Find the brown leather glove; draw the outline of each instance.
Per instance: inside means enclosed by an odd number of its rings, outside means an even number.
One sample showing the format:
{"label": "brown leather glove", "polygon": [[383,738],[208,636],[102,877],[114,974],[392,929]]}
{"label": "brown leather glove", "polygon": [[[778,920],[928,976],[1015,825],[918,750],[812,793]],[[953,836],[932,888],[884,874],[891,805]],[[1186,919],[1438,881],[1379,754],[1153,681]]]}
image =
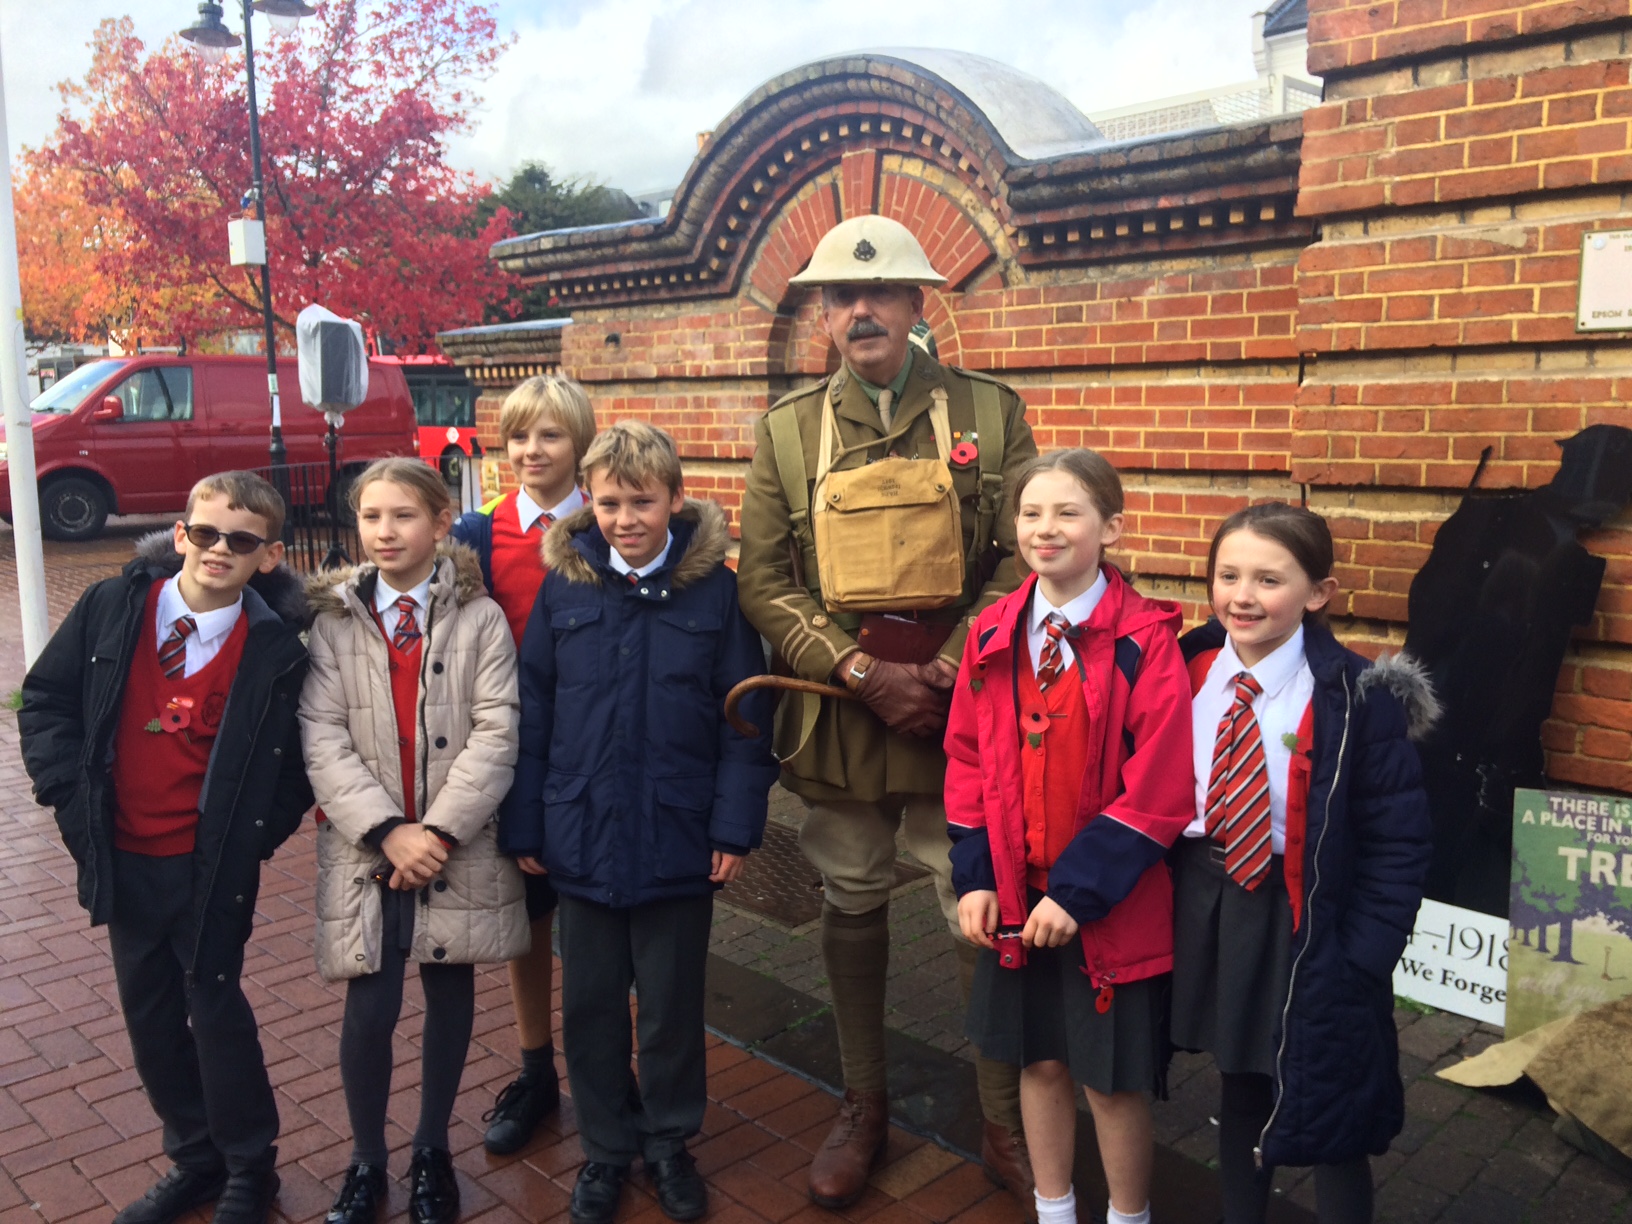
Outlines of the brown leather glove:
{"label": "brown leather glove", "polygon": [[939,733],[946,726],[950,693],[931,688],[919,676],[917,667],[872,659],[862,680],[850,682],[852,689],[887,726],[901,734],[926,737]]}

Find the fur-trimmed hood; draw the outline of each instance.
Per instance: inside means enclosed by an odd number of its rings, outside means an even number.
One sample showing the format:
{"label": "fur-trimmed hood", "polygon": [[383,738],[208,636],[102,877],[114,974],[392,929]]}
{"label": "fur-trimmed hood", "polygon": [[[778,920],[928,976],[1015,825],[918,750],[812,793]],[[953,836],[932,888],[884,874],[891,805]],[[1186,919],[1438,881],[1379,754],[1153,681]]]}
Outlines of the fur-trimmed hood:
{"label": "fur-trimmed hood", "polygon": [[1413,657],[1402,651],[1391,654],[1382,654],[1360,676],[1356,690],[1362,697],[1372,688],[1381,688],[1391,693],[1400,703],[1406,713],[1408,737],[1414,741],[1422,741],[1435,726],[1443,711],[1425,667]]}
{"label": "fur-trimmed hood", "polygon": [[[333,613],[352,615],[356,607],[367,611],[379,570],[371,561],[307,576],[304,593],[314,614]],[[445,539],[437,548],[437,562],[432,578],[432,601],[440,593],[451,593],[460,606],[486,594],[479,560],[475,552],[467,546]]]}
{"label": "fur-trimmed hood", "polygon": [[[312,615],[301,576],[286,563],[281,563],[270,573],[254,573],[247,586],[281,619],[287,623],[303,627],[309,623]],[[157,530],[141,536],[135,544],[134,563],[170,578],[180,573],[184,557],[174,549],[172,530]]]}
{"label": "fur-trimmed hood", "polygon": [[[729,536],[723,509],[713,501],[687,498],[682,509],[671,520],[676,546],[682,550],[678,560],[671,558],[667,567],[670,587],[678,591],[710,574],[726,557]],[[603,584],[611,572],[607,560],[611,547],[597,528],[593,506],[586,506],[552,524],[541,544],[541,554],[546,567],[572,583]],[[687,536],[674,528],[681,524],[693,525]]]}

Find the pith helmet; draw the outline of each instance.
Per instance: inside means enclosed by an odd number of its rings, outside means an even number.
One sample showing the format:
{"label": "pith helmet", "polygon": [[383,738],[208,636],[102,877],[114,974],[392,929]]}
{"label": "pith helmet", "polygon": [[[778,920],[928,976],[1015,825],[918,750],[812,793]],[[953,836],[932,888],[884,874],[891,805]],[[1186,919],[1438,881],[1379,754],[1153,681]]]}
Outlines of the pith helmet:
{"label": "pith helmet", "polygon": [[933,269],[916,237],[903,224],[883,216],[861,215],[839,223],[820,239],[806,269],[789,280],[794,285],[866,284],[943,285],[947,279]]}

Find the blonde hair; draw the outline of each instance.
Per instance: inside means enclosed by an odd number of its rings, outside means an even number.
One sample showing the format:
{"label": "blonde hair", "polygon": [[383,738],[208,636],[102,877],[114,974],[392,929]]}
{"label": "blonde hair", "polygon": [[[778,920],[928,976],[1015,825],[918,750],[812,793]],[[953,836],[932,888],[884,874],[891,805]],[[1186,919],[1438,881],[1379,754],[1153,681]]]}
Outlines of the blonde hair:
{"label": "blonde hair", "polygon": [[359,511],[361,495],[367,486],[378,481],[388,481],[407,489],[420,501],[432,518],[437,518],[445,511],[451,514],[453,509],[451,495],[438,470],[420,460],[400,457],[388,457],[373,461],[357,476],[348,493],[348,500],[353,512]]}
{"label": "blonde hair", "polygon": [[196,502],[202,497],[225,497],[229,509],[246,511],[263,519],[267,528],[267,538],[272,541],[280,538],[286,515],[285,501],[273,485],[255,473],[235,470],[209,475],[198,481],[189,492],[184,515],[190,521]]}
{"label": "blonde hair", "polygon": [[633,489],[655,481],[663,482],[672,494],[680,490],[682,483],[682,468],[675,441],[668,433],[645,422],[624,419],[598,435],[580,460],[580,467],[586,484],[594,471],[603,470],[614,480]]}
{"label": "blonde hair", "polygon": [[1016,478],[1011,503],[1011,514],[1018,515],[1024,489],[1037,476],[1048,471],[1064,471],[1074,478],[1088,494],[1101,518],[1107,520],[1124,512],[1124,495],[1119,476],[1110,462],[1097,452],[1086,448],[1072,448],[1038,456],[1029,461]]}
{"label": "blonde hair", "polygon": [[566,431],[573,444],[575,456],[580,462],[597,434],[593,408],[585,389],[577,382],[561,375],[540,375],[527,378],[517,385],[506,398],[500,410],[498,432],[501,443],[507,443],[512,436],[529,430],[542,418],[551,418]]}

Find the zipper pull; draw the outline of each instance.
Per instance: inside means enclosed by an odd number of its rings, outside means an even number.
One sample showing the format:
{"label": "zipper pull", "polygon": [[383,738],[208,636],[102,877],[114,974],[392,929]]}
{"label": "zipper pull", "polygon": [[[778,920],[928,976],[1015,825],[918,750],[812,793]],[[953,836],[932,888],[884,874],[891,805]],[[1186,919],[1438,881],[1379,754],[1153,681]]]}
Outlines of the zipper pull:
{"label": "zipper pull", "polygon": [[1255,1146],[1253,1150],[1254,1165],[1256,1171],[1262,1172],[1264,1168],[1263,1153],[1261,1147]]}

